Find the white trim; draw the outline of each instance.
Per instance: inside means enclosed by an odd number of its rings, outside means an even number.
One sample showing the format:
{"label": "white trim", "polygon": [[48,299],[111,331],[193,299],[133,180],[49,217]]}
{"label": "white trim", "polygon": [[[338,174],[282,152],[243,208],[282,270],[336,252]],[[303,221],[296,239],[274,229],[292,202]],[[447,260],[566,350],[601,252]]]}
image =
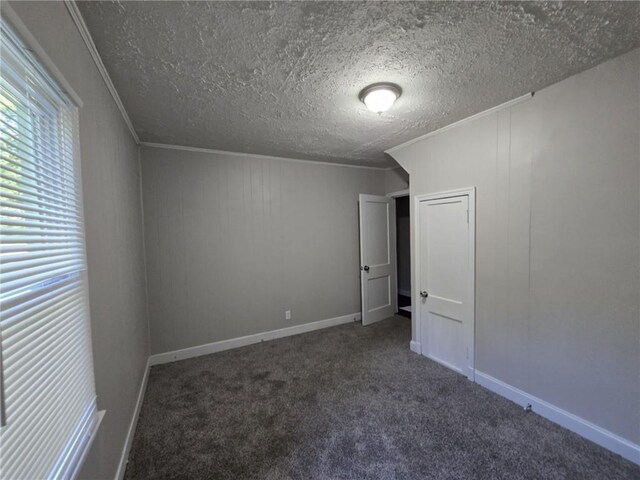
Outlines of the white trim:
{"label": "white trim", "polygon": [[409,297],[411,297],[411,292],[410,290],[406,290],[398,288],[397,291],[398,294],[401,295]]}
{"label": "white trim", "polygon": [[386,195],[387,197],[396,198],[400,197],[409,196],[410,192],[409,187],[405,189],[388,193]]}
{"label": "white trim", "polygon": [[204,153],[233,156],[237,156],[268,160],[276,160],[333,166],[385,171],[394,169],[399,167],[377,167],[362,165],[355,165],[322,161],[300,159],[259,154],[236,152],[205,148],[184,146],[180,145],[166,144],[142,141],[138,144],[148,147]]}
{"label": "white trim", "polygon": [[392,156],[394,152],[420,141],[442,133],[466,123],[495,112],[501,110],[530,99],[533,97],[535,92],[531,92],[496,106],[480,112],[425,134],[385,150],[386,153]]}
{"label": "white trim", "polygon": [[158,365],[228,350],[242,347],[262,342],[304,333],[361,320],[361,312],[352,314],[318,321],[250,335],[220,341],[173,351],[152,355],[149,360],[150,366]]}
{"label": "white trim", "polygon": [[76,106],[82,107],[83,103],[79,96],[67,81],[64,76],[56,66],[39,43],[13,9],[7,2],[3,2],[1,12],[2,14],[17,32],[25,44],[29,48],[59,85],[63,89],[65,94],[70,97]]}
{"label": "white trim", "polygon": [[444,191],[435,193],[416,195],[415,199],[419,201],[435,200],[467,195],[471,196],[475,196],[475,187],[464,188]]}
{"label": "white trim", "polygon": [[74,0],[64,0],[64,2],[93,60],[121,114],[135,142],[138,144],[140,143],[139,138],[135,130],[128,114],[110,77],[93,41],[92,37]]}
{"label": "white trim", "polygon": [[476,371],[476,383],[522,406],[531,405],[534,412],[561,426],[566,428],[623,457],[635,463],[640,465],[640,446],[586,420],[508,384],[480,371]]}
{"label": "white trim", "polygon": [[[471,319],[471,325],[466,333],[467,339],[468,356],[466,370],[462,374],[467,376],[469,380],[474,381],[475,375],[475,308],[476,304],[475,277],[475,246],[476,238],[475,234],[476,210],[476,187],[467,187],[469,188],[458,189],[414,196],[414,214],[412,218],[413,234],[414,245],[412,263],[415,279],[413,287],[414,293],[412,297],[412,316],[414,320],[415,332],[411,335],[419,341],[421,338],[421,313],[422,303],[420,299],[420,286],[418,281],[420,268],[420,202],[462,196],[468,196],[469,228],[470,235],[469,258],[473,271],[469,277],[469,290],[472,294],[472,303],[470,307]],[[442,364],[441,360],[430,357],[427,351],[422,354]]]}
{"label": "white trim", "polygon": [[149,357],[146,364],[144,373],[137,399],[134,411],[127,434],[116,473],[115,480],[122,480],[125,473],[130,451],[135,433],[141,408],[143,402],[149,375],[151,358]]}
{"label": "white trim", "polygon": [[100,426],[104,417],[106,413],[106,410],[97,411],[97,415],[95,423],[89,435],[88,441],[86,443],[83,450],[80,454],[73,470],[69,476],[70,479],[75,480],[78,476],[90,451]]}
{"label": "white trim", "polygon": [[410,341],[410,350],[418,354],[421,354],[421,345],[419,342],[415,341],[411,340],[413,341]]}

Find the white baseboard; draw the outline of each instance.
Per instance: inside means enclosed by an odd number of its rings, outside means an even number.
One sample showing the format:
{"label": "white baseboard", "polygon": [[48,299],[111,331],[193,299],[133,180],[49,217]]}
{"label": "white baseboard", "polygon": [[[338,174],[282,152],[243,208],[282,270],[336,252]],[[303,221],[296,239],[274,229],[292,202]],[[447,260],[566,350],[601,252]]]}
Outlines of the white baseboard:
{"label": "white baseboard", "polygon": [[410,297],[411,297],[411,291],[409,290],[405,290],[398,288],[397,291],[398,294],[403,296]]}
{"label": "white baseboard", "polygon": [[147,361],[143,378],[138,395],[135,408],[129,427],[122,452],[121,457],[116,474],[115,480],[122,480],[124,476],[137,424],[141,408],[143,402],[149,374],[150,366],[150,357]]}
{"label": "white baseboard", "polygon": [[312,331],[338,325],[361,320],[361,313],[353,314],[285,328],[208,344],[150,356],[148,359],[133,415],[130,423],[116,474],[115,480],[122,480],[125,473],[131,447],[145,393],[151,366],[231,349],[265,341]]}
{"label": "white baseboard", "polygon": [[162,364],[219,352],[246,346],[264,341],[272,340],[348,323],[361,320],[361,312],[352,314],[318,321],[284,328],[206,344],[168,352],[152,355],[150,358],[150,366]]}
{"label": "white baseboard", "polygon": [[421,354],[421,344],[418,342],[412,340],[411,342],[410,340],[410,350],[416,353]]}
{"label": "white baseboard", "polygon": [[640,465],[640,446],[575,415],[486,374],[475,370],[475,382],[498,394],[507,398],[524,407],[529,403],[532,407],[532,411],[584,437],[605,448],[614,452],[635,463]]}

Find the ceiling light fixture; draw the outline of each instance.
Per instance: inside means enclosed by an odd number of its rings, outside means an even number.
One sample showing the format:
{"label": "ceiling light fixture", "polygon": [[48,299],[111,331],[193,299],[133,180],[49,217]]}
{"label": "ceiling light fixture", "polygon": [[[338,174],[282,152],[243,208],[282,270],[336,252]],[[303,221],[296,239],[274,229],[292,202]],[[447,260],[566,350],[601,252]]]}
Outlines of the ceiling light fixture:
{"label": "ceiling light fixture", "polygon": [[387,111],[393,104],[401,94],[401,90],[399,86],[391,83],[377,83],[365,87],[360,93],[359,98],[367,107],[371,112],[380,113]]}

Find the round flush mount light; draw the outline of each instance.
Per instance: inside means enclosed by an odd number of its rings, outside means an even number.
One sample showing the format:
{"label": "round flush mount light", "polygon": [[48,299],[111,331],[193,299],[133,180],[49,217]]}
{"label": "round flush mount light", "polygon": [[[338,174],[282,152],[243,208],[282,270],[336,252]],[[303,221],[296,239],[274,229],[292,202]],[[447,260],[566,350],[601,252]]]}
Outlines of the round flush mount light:
{"label": "round flush mount light", "polygon": [[360,93],[359,98],[367,107],[371,112],[380,113],[387,111],[393,104],[401,94],[401,90],[399,86],[391,83],[377,83],[365,87]]}

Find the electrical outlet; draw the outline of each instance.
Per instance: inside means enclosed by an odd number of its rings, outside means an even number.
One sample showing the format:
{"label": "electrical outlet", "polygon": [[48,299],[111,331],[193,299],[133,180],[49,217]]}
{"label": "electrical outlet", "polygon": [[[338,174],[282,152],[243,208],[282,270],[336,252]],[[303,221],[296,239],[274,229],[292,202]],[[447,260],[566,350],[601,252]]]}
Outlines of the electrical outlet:
{"label": "electrical outlet", "polygon": [[289,310],[285,311],[285,320],[291,320],[291,312],[292,311]]}

